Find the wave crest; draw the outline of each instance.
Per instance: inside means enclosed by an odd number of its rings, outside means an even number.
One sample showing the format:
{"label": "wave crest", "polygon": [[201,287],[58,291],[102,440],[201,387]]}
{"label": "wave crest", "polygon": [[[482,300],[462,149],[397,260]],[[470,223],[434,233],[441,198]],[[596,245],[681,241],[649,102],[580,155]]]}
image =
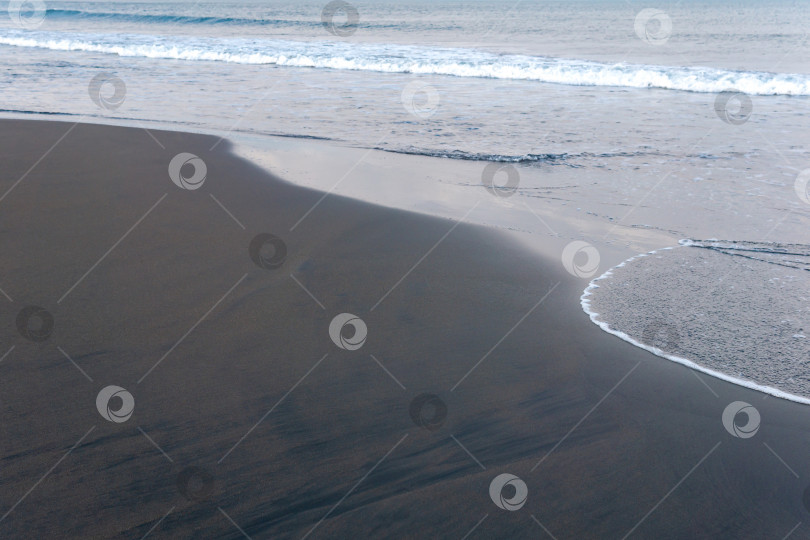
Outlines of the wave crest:
{"label": "wave crest", "polygon": [[23,32],[9,29],[0,38],[0,45],[40,48],[61,51],[84,51],[134,57],[272,65],[343,70],[442,75],[461,77],[524,80],[579,86],[598,86],[665,89],[694,92],[716,93],[732,88],[751,95],[810,95],[810,75],[736,71],[699,67],[610,64],[581,60],[519,55],[500,55],[472,49],[443,48],[385,44],[367,44],[326,41],[312,42],[242,38],[220,39],[180,36],[156,36],[133,34],[88,34],[53,32]]}

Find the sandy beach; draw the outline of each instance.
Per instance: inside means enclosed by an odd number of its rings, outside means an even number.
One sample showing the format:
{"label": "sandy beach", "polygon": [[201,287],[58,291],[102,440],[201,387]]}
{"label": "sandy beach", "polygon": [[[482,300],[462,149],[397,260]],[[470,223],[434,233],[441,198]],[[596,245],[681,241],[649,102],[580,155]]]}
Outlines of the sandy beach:
{"label": "sandy beach", "polygon": [[[591,323],[578,302],[588,280],[572,277],[557,259],[530,250],[499,230],[399,211],[299,187],[231,153],[231,143],[211,136],[62,122],[4,120],[0,122],[0,233],[6,255],[0,261],[3,312],[0,411],[0,535],[7,537],[149,538],[455,538],[782,538],[808,517],[803,498],[810,469],[806,456],[807,408],[701,375],[615,338]],[[755,438],[734,437],[722,424],[723,409],[736,400],[754,404],[763,419]],[[521,511],[501,510],[488,495],[491,481],[503,472],[517,476],[529,493]],[[206,176],[195,189],[181,189],[170,179],[169,162],[184,151],[205,162]],[[126,390],[135,402],[131,416],[119,422],[107,420],[96,406],[97,394],[112,384]],[[330,322],[342,313],[352,314],[367,327],[367,337],[357,349],[349,332],[330,337]],[[19,325],[25,307],[37,305],[42,327]],[[418,167],[419,161],[401,155],[398,165]]]}

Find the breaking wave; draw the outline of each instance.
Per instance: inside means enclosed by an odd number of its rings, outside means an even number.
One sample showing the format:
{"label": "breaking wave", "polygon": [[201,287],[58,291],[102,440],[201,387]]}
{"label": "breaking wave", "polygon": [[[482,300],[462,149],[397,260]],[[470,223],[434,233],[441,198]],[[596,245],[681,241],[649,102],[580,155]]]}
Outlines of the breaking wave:
{"label": "breaking wave", "polygon": [[668,89],[682,91],[712,93],[721,92],[732,88],[751,95],[810,95],[810,75],[726,70],[704,67],[662,66],[619,63],[611,64],[582,60],[520,55],[497,54],[474,49],[446,48],[385,44],[352,43],[335,41],[299,41],[235,38],[223,39],[183,36],[127,34],[96,34],[38,31],[6,30],[0,37],[0,45],[39,48],[61,51],[83,51],[131,57],[273,65],[296,67],[395,73],[428,74],[462,77],[523,80],[578,86],[595,86]]}

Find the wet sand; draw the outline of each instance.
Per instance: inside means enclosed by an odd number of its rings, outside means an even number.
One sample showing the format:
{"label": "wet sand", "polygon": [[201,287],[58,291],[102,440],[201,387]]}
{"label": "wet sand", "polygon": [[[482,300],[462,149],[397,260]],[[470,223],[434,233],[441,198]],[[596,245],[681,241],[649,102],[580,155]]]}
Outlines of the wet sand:
{"label": "wet sand", "polygon": [[[603,333],[580,309],[579,298],[588,281],[566,274],[559,259],[533,253],[501,231],[366,204],[295,186],[229,153],[229,143],[210,136],[93,125],[0,120],[0,239],[0,285],[5,323],[0,330],[0,535],[9,538],[231,538],[437,537],[510,538],[657,538],[782,538],[808,517],[802,498],[810,473],[807,456],[808,408],[700,375]],[[500,510],[489,497],[490,481],[503,472],[518,476],[529,488],[525,506],[515,511]],[[763,421],[753,438],[735,438],[722,426],[722,411],[735,400],[756,406]],[[166,170],[179,152],[194,153],[206,163],[207,175],[201,188],[185,191],[173,184]],[[95,407],[97,394],[110,384],[122,387],[135,398],[133,416],[119,423],[106,420]],[[343,312],[364,320],[369,334],[359,350],[340,349],[329,336],[330,321]],[[53,317],[52,333],[21,335],[17,319],[25,306],[40,306]],[[414,399],[427,392],[446,407],[446,418],[431,424],[430,406],[422,411],[427,426],[416,425],[410,411]],[[251,254],[250,245],[261,234],[280,238],[287,257]],[[810,526],[800,524],[791,538],[810,538]]]}

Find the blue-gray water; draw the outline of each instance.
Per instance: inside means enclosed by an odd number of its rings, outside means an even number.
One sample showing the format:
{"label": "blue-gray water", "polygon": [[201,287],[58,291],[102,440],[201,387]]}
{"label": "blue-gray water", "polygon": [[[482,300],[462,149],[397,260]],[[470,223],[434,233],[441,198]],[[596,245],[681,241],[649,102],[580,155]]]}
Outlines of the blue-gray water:
{"label": "blue-gray water", "polygon": [[[810,10],[795,2],[680,2],[657,14],[643,16],[641,8],[619,1],[579,2],[398,2],[356,3],[358,24],[344,28],[345,15],[337,13],[332,34],[323,24],[325,2],[265,2],[209,3],[47,2],[42,13],[25,3],[20,17],[0,20],[0,110],[59,113],[134,120],[153,120],[215,130],[328,138],[361,146],[464,158],[562,162],[570,157],[596,166],[602,158],[617,163],[630,157],[666,153],[673,130],[704,130],[704,123],[717,121],[712,108],[716,93],[732,88],[752,95],[759,123],[789,111],[806,115],[810,90],[810,66],[799,50],[810,20]],[[110,108],[99,107],[87,98],[87,85],[94,75],[103,72],[119,77],[127,87],[124,101]],[[105,85],[101,91],[112,96],[113,85]]]}

